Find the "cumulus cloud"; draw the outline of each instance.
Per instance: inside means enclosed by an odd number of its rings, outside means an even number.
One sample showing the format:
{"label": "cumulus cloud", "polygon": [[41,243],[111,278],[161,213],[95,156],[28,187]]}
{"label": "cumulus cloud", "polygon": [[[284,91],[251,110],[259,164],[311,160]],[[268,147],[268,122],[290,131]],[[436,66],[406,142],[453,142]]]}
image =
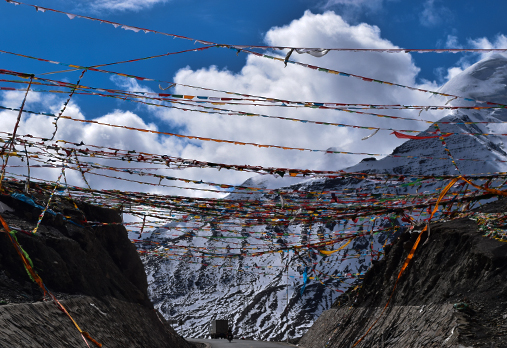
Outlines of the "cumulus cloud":
{"label": "cumulus cloud", "polygon": [[[154,134],[79,122],[61,118],[58,122],[58,130],[55,139],[69,141],[75,143],[84,142],[83,148],[94,145],[120,149],[140,151],[159,154],[164,154],[170,149],[176,152],[181,150],[176,139],[162,138]],[[51,138],[54,130],[54,117],[49,117],[38,115],[23,113],[17,135],[29,135],[40,138]],[[129,111],[115,110],[107,114],[94,119],[94,121],[143,129],[157,130],[157,127],[152,123],[146,123],[141,117]],[[60,98],[48,98],[37,93],[30,92],[24,110],[42,110],[56,114],[61,110],[64,100]],[[126,190],[155,191],[148,189],[144,185],[109,179],[99,176],[89,175],[87,178],[92,187],[97,189],[114,188]],[[5,133],[12,132],[18,116],[18,111],[1,111],[0,116],[2,123],[2,138],[6,137]],[[24,95],[22,92],[9,91],[0,95],[0,105],[15,108],[19,108]],[[142,167],[142,164],[92,158],[86,158],[82,161],[102,164],[115,167]],[[42,169],[32,169],[32,176],[46,180],[55,180],[58,176],[59,169],[52,170]],[[65,115],[78,120],[86,120],[78,105],[72,102],[66,108]],[[85,186],[80,173],[69,170],[67,175],[72,185]],[[99,171],[99,173],[133,179],[133,177],[119,173]],[[8,172],[25,175],[26,169],[13,169]],[[22,164],[19,159],[13,158],[9,163],[13,165]],[[40,160],[45,161],[49,158],[41,154]],[[141,177],[140,181],[155,182]],[[32,164],[43,164],[33,160]],[[166,189],[165,193],[172,192]]]}
{"label": "cumulus cloud", "polygon": [[[285,68],[284,63],[249,55],[243,68],[236,73],[213,66],[196,70],[186,67],[177,72],[174,81],[179,83],[295,101],[343,103],[426,105],[439,104],[438,98],[428,99],[428,95],[407,89],[330,74],[290,64]],[[366,141],[360,140],[374,130],[319,125],[257,117],[235,116],[189,112],[165,108],[147,108],[148,112],[162,121],[157,125],[148,123],[134,112],[115,110],[94,120],[115,124],[164,131],[180,128],[184,134],[220,139],[322,150],[333,148],[340,151],[389,154],[395,147],[403,142],[385,129]],[[58,138],[85,143],[229,164],[245,164],[262,166],[337,170],[355,164],[368,155],[341,155],[255,147],[189,140],[65,120],[60,120]],[[318,15],[307,11],[301,18],[281,27],[274,27],[265,34],[266,44],[276,46],[374,48],[397,48],[388,40],[383,38],[378,27],[366,24],[351,25],[333,11]],[[375,79],[435,90],[438,86],[432,83],[417,86],[416,79],[419,71],[410,54],[331,52],[321,58],[294,52],[291,59]],[[216,106],[269,115],[333,122],[370,127],[423,130],[427,126],[423,122],[403,121],[353,114],[332,110],[255,106],[224,106]],[[250,177],[250,173],[221,170],[188,169],[183,171],[164,171],[168,175],[220,183],[239,184]],[[90,175],[92,187],[197,195],[213,195],[200,191],[182,191],[111,181]],[[52,118],[24,114],[19,133],[48,137],[53,131]],[[27,108],[50,110],[56,114],[64,101],[55,97],[46,100],[35,93],[30,93]],[[1,93],[3,106],[19,107],[23,94],[19,92]],[[207,92],[176,86],[174,93],[181,94],[221,96],[217,93]],[[150,91],[136,82],[114,79],[118,85],[129,90]],[[6,129],[12,129],[16,116],[16,112],[2,112],[0,116]],[[381,113],[417,118],[419,112],[384,110],[372,110]],[[85,119],[78,105],[71,103],[65,114],[81,119]],[[130,164],[110,161],[105,163],[117,166],[143,166],[134,163]],[[426,112],[421,117],[435,120],[440,116]],[[269,54],[285,57],[286,51],[276,51]],[[79,184],[84,185],[77,173],[73,179]]]}
{"label": "cumulus cloud", "polygon": [[[408,90],[325,73],[289,64],[285,69],[283,63],[250,55],[243,69],[238,74],[212,67],[196,70],[185,68],[176,73],[175,82],[289,100],[348,103],[385,104],[396,103],[426,105],[432,102],[426,94],[412,92]],[[315,125],[250,117],[215,116],[169,111],[164,111],[158,115],[168,122],[184,124],[189,134],[241,141],[324,150],[331,147],[344,151],[375,153],[390,153],[401,141],[383,130],[366,142],[360,139],[373,132],[368,130]],[[302,17],[285,26],[273,28],[266,33],[266,43],[273,46],[372,48],[396,48],[393,44],[382,37],[379,27],[366,24],[350,25],[334,12],[319,14],[307,12]],[[324,158],[322,153],[289,151],[210,143],[203,143],[199,146],[189,145],[182,151],[186,157],[222,159],[232,163],[252,163],[256,165],[305,168],[334,169],[342,168],[355,163],[365,156],[334,155],[334,163]],[[294,54],[290,57],[307,63],[373,78],[408,85],[416,85],[416,77],[419,71],[409,54],[403,53],[397,54],[331,52],[321,58]],[[345,123],[370,127],[380,126],[386,128],[425,129],[419,122],[393,121],[386,119],[325,110],[251,107],[247,111],[280,116]],[[197,92],[177,86],[176,93],[189,94]],[[417,117],[417,113],[404,112],[405,117]],[[273,52],[282,58],[287,52]],[[432,84],[428,84],[428,88],[438,88]],[[389,110],[386,114],[400,114]],[[427,113],[426,117],[435,117]]]}

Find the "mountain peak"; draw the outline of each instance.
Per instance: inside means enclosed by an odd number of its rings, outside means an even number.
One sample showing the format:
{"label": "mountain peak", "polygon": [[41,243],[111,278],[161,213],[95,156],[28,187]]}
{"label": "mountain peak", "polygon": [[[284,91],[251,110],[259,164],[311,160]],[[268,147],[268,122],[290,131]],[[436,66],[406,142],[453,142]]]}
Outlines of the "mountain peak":
{"label": "mountain peak", "polygon": [[[480,101],[486,101],[503,104],[507,104],[507,58],[499,54],[495,54],[472,65],[457,75],[452,78],[441,88],[441,92],[460,96]],[[460,103],[460,105],[464,105],[462,100],[455,100],[454,104]]]}

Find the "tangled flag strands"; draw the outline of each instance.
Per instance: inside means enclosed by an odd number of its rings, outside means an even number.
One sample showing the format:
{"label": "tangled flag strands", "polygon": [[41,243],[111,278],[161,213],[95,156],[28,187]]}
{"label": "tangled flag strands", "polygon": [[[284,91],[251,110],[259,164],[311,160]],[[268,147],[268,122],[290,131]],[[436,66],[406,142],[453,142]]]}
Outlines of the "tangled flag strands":
{"label": "tangled flag strands", "polygon": [[[390,82],[358,75],[320,67],[293,61],[287,61],[290,63],[314,70],[344,77],[351,77],[366,82],[378,83],[384,85],[393,86],[438,96],[450,98],[447,102],[456,99],[477,103],[491,105],[495,105],[507,107],[507,105],[480,100],[444,93],[409,86]],[[30,56],[3,50],[0,50],[0,53],[4,53],[12,55],[36,60],[64,66],[109,74],[136,79],[140,81],[153,81],[165,83],[168,83],[172,86],[180,85],[180,86],[205,90],[210,90],[218,92],[246,96],[250,96],[245,94],[222,91],[187,85],[155,79],[142,77],[134,75],[126,74],[72,64],[68,64]],[[274,60],[285,62],[285,59],[262,54],[255,52],[243,50],[247,53],[257,56]],[[258,96],[251,96],[253,97],[262,98]],[[138,60],[145,60],[143,58]]]}
{"label": "tangled flag strands", "polygon": [[[363,126],[331,122],[317,121],[277,116],[273,116],[215,108],[209,108],[218,111],[211,111],[213,112],[184,108],[168,105],[148,103],[136,100],[127,99],[123,97],[97,94],[100,96],[104,96],[118,98],[124,101],[136,102],[151,106],[168,108],[190,112],[195,112],[203,114],[213,114],[234,116],[260,117],[288,121],[302,122],[300,123],[328,126],[332,126],[348,128],[372,130],[383,130],[392,132],[397,138],[414,139],[425,139],[436,138],[442,136],[446,137],[452,135],[472,135],[495,136],[507,136],[507,133],[491,133],[469,132],[455,132],[425,131],[429,134],[439,134],[436,136],[415,136],[402,134],[401,132],[414,133],[420,133],[424,130],[400,129]],[[427,120],[416,120],[413,121],[421,121],[430,124],[438,125],[439,124],[460,124],[465,125],[476,124],[507,123],[502,121],[496,122],[445,122],[434,122]],[[36,112],[29,110],[22,110],[22,112],[38,115],[53,117],[57,119],[63,118],[61,114],[58,115],[46,112]],[[388,118],[402,119],[399,117],[360,112],[345,109],[341,111]],[[0,109],[15,111],[21,111],[17,108],[10,108],[0,105]],[[76,119],[65,116],[64,118],[75,120]],[[181,104],[185,105],[185,103],[175,102]],[[196,105],[201,108],[204,106]]]}
{"label": "tangled flag strands", "polygon": [[[310,152],[322,152],[330,154],[363,155],[381,157],[387,156],[390,154],[367,153],[361,152],[339,151],[328,149],[324,150],[292,147],[286,146],[267,144],[261,144],[250,142],[244,142],[224,139],[220,139],[180,134],[176,133],[159,131],[148,129],[139,128],[101,122],[94,120],[78,119],[67,116],[48,113],[40,113],[1,106],[0,109],[25,112],[45,116],[56,117],[59,119],[65,119],[77,122],[105,126],[161,135],[165,135],[194,140],[207,141],[221,143],[225,143],[237,145],[247,145],[262,148],[273,148],[287,150],[294,150]],[[456,132],[442,132],[437,129],[437,136],[409,136],[390,128],[366,127],[340,124],[339,127],[349,127],[361,129],[369,129],[378,130],[382,129],[391,131],[399,138],[424,139],[440,137],[444,137],[452,135],[472,135],[495,136],[507,136],[507,134],[488,133]],[[418,158],[441,159],[428,156],[396,155],[391,155],[394,157]],[[459,160],[484,161],[480,159],[455,159]],[[339,125],[325,122],[315,122],[327,125]],[[400,130],[404,132],[421,132],[413,130]]]}
{"label": "tangled flag strands", "polygon": [[[506,107],[500,104],[496,105],[483,106],[437,105],[415,105],[393,104],[388,105],[372,104],[348,103],[315,102],[311,101],[295,101],[253,96],[241,98],[221,97],[215,97],[211,96],[163,93],[119,90],[107,88],[108,89],[88,86],[82,84],[78,85],[63,81],[44,78],[34,76],[32,79],[46,82],[32,82],[33,85],[40,85],[73,89],[81,89],[87,92],[79,92],[85,95],[114,96],[117,95],[128,96],[139,99],[169,101],[170,102],[181,102],[182,101],[194,103],[198,105],[205,103],[215,105],[266,106],[274,107],[304,108],[334,110],[351,112],[355,110],[366,109],[423,110],[427,111],[444,110],[474,110],[501,109]],[[368,115],[391,118],[410,121],[416,121],[430,123],[435,122],[418,118],[410,118],[386,115],[379,115],[372,113],[364,113]],[[470,124],[493,123],[504,123],[503,121],[493,121],[475,122],[464,122],[442,121],[438,123],[445,124]],[[23,77],[27,74],[8,70],[2,70],[0,73]],[[40,90],[31,88],[31,92],[62,93],[66,93],[65,91],[55,90]],[[15,91],[27,91],[24,88],[0,87],[0,90]],[[27,82],[20,80],[14,80],[0,79],[0,82],[16,83],[23,84]],[[220,91],[220,93],[233,93],[231,92],[226,92]],[[90,92],[95,91],[102,93]]]}
{"label": "tangled flag strands", "polygon": [[[369,129],[410,132],[421,132],[421,130],[396,130],[392,128],[387,128],[371,127],[328,122],[269,115],[212,107],[201,105],[206,101],[198,101],[195,103],[183,102],[178,99],[168,98],[154,98],[145,96],[141,96],[131,93],[123,91],[117,91],[113,92],[109,89],[109,94],[90,92],[77,92],[74,94],[91,95],[120,99],[123,101],[135,102],[150,106],[169,108],[189,112],[235,116],[258,117],[320,125],[354,128],[359,129]],[[318,109],[334,110],[368,116],[408,121],[422,122],[426,124],[456,124],[465,125],[478,124],[505,123],[505,121],[496,120],[486,121],[435,121],[420,119],[358,111],[353,108],[334,108],[325,106]],[[435,106],[431,107],[415,106],[408,106],[404,109],[459,110],[459,109],[470,110],[477,110],[503,108],[504,107],[457,107]],[[66,93],[65,91],[49,90],[31,89],[32,92],[45,93]],[[468,133],[453,133],[456,134],[481,135],[503,135],[505,134]],[[170,103],[172,105],[151,103],[140,99],[151,100]],[[205,109],[205,111],[201,110],[174,106],[173,104],[189,106]],[[0,90],[11,90],[27,91],[24,89],[19,89],[4,87],[0,87]],[[224,105],[228,103],[220,101],[221,102],[209,102],[214,105]],[[1,109],[16,111],[19,109],[0,106]],[[194,96],[188,96],[176,95],[187,100]],[[260,104],[240,104],[250,106],[260,106]],[[48,116],[55,116],[54,114],[46,113],[38,113]],[[299,107],[297,106],[290,106],[284,105],[284,107]],[[39,114],[32,111],[25,111],[30,113]],[[230,98],[217,98],[220,99],[232,99]],[[135,99],[127,99],[128,96]],[[232,103],[228,105],[240,105]],[[262,106],[268,106],[263,103]]]}
{"label": "tangled flag strands", "polygon": [[[318,153],[448,161],[460,172],[458,165],[461,161],[483,162],[490,161],[507,162],[498,158],[457,158],[446,141],[454,136],[507,136],[507,134],[487,133],[476,125],[504,122],[499,119],[484,121],[440,121],[381,114],[375,110],[456,110],[495,111],[505,109],[507,105],[403,85],[289,60],[293,52],[320,57],[331,51],[344,52],[408,53],[507,52],[507,49],[383,49],[317,48],[220,44],[69,13],[12,0],[5,0],[11,4],[31,6],[40,12],[49,11],[108,24],[137,32],[154,33],[196,42],[206,46],[140,58],[90,66],[63,63],[2,50],[0,52],[62,66],[66,69],[37,75],[1,69],[0,74],[17,78],[0,79],[0,91],[25,92],[21,107],[0,106],[1,111],[17,116],[14,129],[0,131],[0,155],[3,161],[0,182],[2,193],[41,210],[37,224],[28,231],[8,225],[0,215],[0,220],[33,280],[47,293],[47,289],[14,237],[16,233],[39,234],[44,216],[53,215],[75,225],[92,228],[113,225],[123,226],[138,237],[132,239],[142,257],[156,257],[230,271],[272,275],[288,266],[271,264],[239,267],[228,266],[228,261],[279,255],[283,258],[292,253],[295,265],[306,271],[291,278],[305,282],[309,279],[339,293],[343,283],[361,279],[365,273],[327,272],[320,268],[324,264],[334,264],[360,257],[372,261],[383,256],[385,243],[403,231],[422,231],[399,272],[398,280],[413,258],[422,233],[433,220],[444,221],[463,216],[477,221],[481,234],[506,243],[505,227],[507,214],[484,214],[471,211],[471,207],[496,197],[506,196],[507,172],[499,172],[470,175],[405,175],[390,173],[354,172],[256,166],[252,164],[219,163],[181,157],[58,139],[58,129],[71,122],[119,129],[162,137],[176,137],[188,142],[200,141],[283,150],[294,150]],[[368,104],[285,100],[276,98],[182,84],[105,70],[105,66],[142,61],[178,54],[206,51],[212,48],[225,48],[329,74],[436,95],[447,99],[445,105]],[[446,154],[440,156],[389,154],[315,149],[206,137],[116,124],[66,115],[65,111],[74,95],[87,95],[200,114],[237,117],[255,117],[317,125],[367,130],[361,138],[366,140],[385,130],[397,138],[415,140],[436,139]],[[279,116],[238,110],[251,107],[304,108],[345,112],[359,116],[416,122],[432,126],[422,134],[420,130],[358,125]],[[309,179],[304,185],[274,189],[191,178],[188,169],[226,170]],[[132,91],[94,87],[81,84],[81,78],[95,72],[160,83],[159,89],[182,87],[216,93],[220,96]],[[58,206],[63,201],[71,201],[76,210],[80,201],[123,212],[131,220],[114,223],[80,220],[67,216]],[[67,94],[60,111],[50,112],[25,109],[25,102],[29,93]],[[54,118],[52,136],[47,138],[24,134],[18,129],[21,122],[32,116]],[[105,178],[131,190],[95,189],[91,176]],[[75,83],[49,79],[41,76],[80,70],[81,74]],[[284,58],[250,50],[289,50]],[[475,125],[459,131],[448,132],[442,125]],[[63,309],[84,338],[100,345],[76,324],[70,315]],[[366,240],[367,249],[356,249],[354,241]],[[328,186],[326,180],[340,181],[344,185]],[[385,242],[375,244],[372,239],[386,235]],[[171,194],[150,193],[162,188],[170,190]],[[66,178],[75,177],[79,185],[70,185]],[[452,100],[463,101],[465,105],[446,105]]]}
{"label": "tangled flag strands", "polygon": [[[357,152],[316,149],[293,147],[269,144],[263,144],[223,139],[212,138],[159,131],[113,124],[91,120],[78,119],[62,115],[60,118],[83,123],[94,124],[116,128],[120,128],[148,133],[173,136],[187,139],[239,145],[247,145],[262,148],[273,148],[287,150],[294,150],[310,152],[321,152],[331,154],[364,155],[369,156],[384,157],[390,154],[386,154]],[[385,128],[384,130],[392,131],[398,138],[423,139],[446,137],[452,135],[472,135],[495,136],[507,136],[507,134],[460,132],[438,132],[442,135],[432,136],[411,136],[403,134],[393,129]],[[419,158],[444,159],[442,158],[436,158],[429,156],[397,155],[391,155],[394,157]],[[381,129],[383,128],[370,127],[350,126],[354,128],[369,129]],[[484,161],[480,159],[457,159],[461,160]],[[422,131],[408,130],[401,130],[404,132],[420,132]]]}
{"label": "tangled flag strands", "polygon": [[[200,181],[190,180],[178,178],[163,176],[159,176],[160,179],[178,180],[182,180],[186,182],[190,182],[198,184],[205,184],[219,186],[218,184],[211,183],[207,183]],[[92,166],[96,169],[101,169],[116,170],[116,168],[112,167],[106,167],[96,164],[92,164]],[[76,161],[76,165],[79,165],[79,170],[83,172],[83,168],[85,168],[85,172],[90,172],[86,164],[83,167],[83,163],[78,163],[80,162]],[[130,174],[147,175],[141,171],[133,170],[128,170],[129,174]],[[267,220],[272,220],[268,222],[279,221],[283,220],[278,217],[277,217],[273,219],[269,219]],[[64,149],[62,148],[67,154],[68,155],[72,150],[68,149]],[[53,114],[50,116],[54,116],[62,118],[66,118],[65,116],[61,115],[53,115]],[[146,161],[146,158],[141,154],[139,155],[142,160],[142,161]],[[287,197],[285,199],[287,203],[287,207],[290,207],[290,199],[288,202]],[[248,189],[256,191],[261,191],[258,189],[248,188],[246,187],[243,189]],[[231,188],[238,189],[238,187],[234,187],[229,185],[228,184],[226,188]],[[9,152],[5,154],[11,154],[16,155],[16,152],[12,151]],[[338,204],[338,200],[336,196],[334,196],[333,199]],[[28,143],[29,146],[35,146],[35,143]],[[292,218],[289,222],[294,222],[296,218]],[[298,220],[295,222],[300,223],[305,220]],[[318,216],[323,214],[320,212],[317,214],[313,214]],[[318,221],[313,218],[312,219],[314,220],[309,220],[314,222]],[[60,156],[57,161],[58,161],[62,160],[61,156]],[[385,205],[386,201],[385,200],[381,203]],[[260,253],[255,253],[251,255],[257,255]],[[341,202],[344,203],[353,203],[349,201],[350,202]],[[247,226],[252,226],[250,222]],[[19,109],[20,113],[24,110]],[[28,152],[25,156],[29,157]],[[34,156],[39,157],[38,153]],[[115,155],[117,155],[118,150],[117,149]],[[12,145],[16,142],[12,141]],[[25,145],[26,147],[27,143],[25,140]],[[73,144],[78,146],[81,144]],[[364,201],[364,197],[360,198]],[[333,242],[327,242],[333,244],[335,243]],[[149,131],[147,130],[139,130],[142,131]],[[89,152],[88,149],[84,152]],[[278,174],[280,174],[280,171],[277,171]],[[229,215],[228,218],[229,218],[233,215]],[[129,150],[128,155],[130,155],[130,151]],[[306,205],[307,210],[308,209],[308,205]],[[44,211],[47,211],[47,206],[46,208]],[[78,120],[82,122],[84,120]],[[289,170],[289,174],[293,174],[290,172]],[[185,211],[186,214],[189,211]],[[264,224],[267,221],[263,221]],[[216,214],[215,216],[219,215],[220,214]],[[134,130],[138,130],[136,129],[131,129]],[[80,152],[83,152],[82,149]],[[91,173],[94,174],[98,174],[96,173]],[[212,214],[207,214],[210,215],[214,215]],[[268,215],[272,215],[271,213]],[[67,165],[63,166],[66,167]],[[304,214],[300,215],[303,216]],[[159,184],[160,186],[160,181]],[[267,192],[262,192],[265,193]]]}
{"label": "tangled flag strands", "polygon": [[[144,208],[163,207],[161,212],[176,217],[172,222],[212,224],[238,219],[239,223],[238,227],[248,227],[271,224],[285,226],[309,223],[327,223],[334,220],[352,220],[363,219],[368,216],[399,214],[417,209],[424,211],[418,215],[425,215],[424,209],[436,203],[435,195],[422,196],[418,195],[400,196],[386,199],[373,195],[367,200],[365,196],[348,197],[347,204],[337,204],[333,201],[316,199],[313,204],[302,198],[286,201],[283,207],[275,199],[264,202],[260,201],[229,199],[211,199],[147,194],[140,192],[124,192],[105,190],[91,190],[82,188],[57,185],[57,191],[68,190],[75,196],[80,196],[102,206],[110,208],[117,208],[121,205],[128,207],[129,212],[144,213]],[[441,202],[446,204],[476,200],[484,195],[477,196],[478,191],[470,191],[462,194],[455,192],[442,198]],[[43,184],[39,181],[31,184],[43,191],[54,190],[52,183]],[[161,215],[156,217],[162,220],[166,217]]]}
{"label": "tangled flag strands", "polygon": [[[160,165],[173,170],[178,170],[188,168],[210,168],[220,170],[222,169],[251,172],[264,175],[277,175],[281,177],[285,175],[293,177],[308,177],[315,176],[331,178],[353,178],[378,182],[384,184],[393,183],[402,187],[417,184],[413,182],[435,178],[441,180],[453,178],[453,175],[411,175],[407,176],[401,174],[349,172],[342,170],[334,171],[288,168],[279,168],[200,161],[195,159],[186,159],[167,155],[155,154],[132,150],[123,149],[59,140],[52,142],[48,139],[33,136],[29,134],[17,137],[16,142],[33,147],[38,147],[42,150],[54,150],[57,154],[60,150],[66,154],[74,152],[81,157],[99,158],[138,163]],[[507,172],[496,172],[492,173],[474,174],[469,176],[479,179],[483,179],[506,174]],[[62,157],[57,156],[53,160],[49,160],[47,166],[58,167],[57,162],[62,162]],[[6,134],[7,138],[0,137],[0,142],[11,143],[12,133],[0,132],[0,134]],[[15,151],[10,155],[22,158],[22,152]],[[234,187],[233,185],[225,185],[224,189]],[[429,159],[446,159],[444,158],[425,157]],[[131,168],[136,169],[151,170],[148,168]],[[252,190],[263,190],[255,186]]]}
{"label": "tangled flag strands", "polygon": [[[92,171],[104,170],[150,177],[158,179],[158,185],[162,187],[161,180],[178,181],[200,185],[215,186],[226,190],[213,190],[219,192],[244,191],[248,194],[256,193],[273,194],[280,191],[240,185],[230,185],[183,178],[147,172],[147,170],[163,169],[169,167],[169,163],[180,165],[186,162],[191,163],[193,167],[221,167],[221,164],[203,162],[199,163],[192,160],[184,160],[180,159],[179,163],[174,159],[168,159],[167,157],[144,153],[140,153],[136,155],[129,151],[100,151],[61,146],[56,143],[49,145],[45,141],[35,142],[32,137],[25,138],[19,137],[16,141],[31,149],[23,154],[15,151],[5,152],[10,156],[31,158],[35,161],[44,164],[32,165],[32,168],[60,168],[65,167],[82,172],[98,175],[104,175]],[[111,159],[142,163],[162,164],[163,167],[152,168],[138,167],[124,168],[93,162],[85,162],[82,157]],[[371,175],[367,176],[363,173],[327,172],[317,172],[325,177],[332,178],[340,178],[355,177],[370,180],[374,179]],[[282,176],[287,170],[290,176],[296,176],[300,174],[308,175],[312,172],[301,171],[294,169],[279,169],[257,168],[257,172],[268,171]],[[395,179],[394,186],[403,186],[427,183],[430,176],[414,177],[404,184]],[[374,180],[378,182],[384,181],[382,187],[386,188],[393,184],[388,183],[389,175],[378,174]],[[0,137],[0,142],[8,143],[10,139]],[[247,170],[248,168],[241,166],[236,166],[236,170]],[[76,159],[65,157],[74,152]],[[391,175],[393,179],[401,176]],[[59,164],[66,160],[66,165]],[[331,193],[327,190],[320,193]],[[495,173],[497,177],[503,173]],[[317,192],[306,192],[305,194]],[[81,160],[77,159],[78,154]],[[152,181],[150,184],[155,185]]]}
{"label": "tangled flag strands", "polygon": [[[195,112],[205,114],[253,117],[259,117],[287,121],[302,122],[300,123],[359,129],[392,131],[392,134],[399,138],[412,139],[426,139],[435,138],[441,136],[460,135],[458,134],[467,135],[502,136],[507,136],[507,133],[490,133],[468,132],[453,132],[429,131],[428,134],[440,134],[436,136],[415,136],[402,134],[401,132],[416,133],[422,132],[423,130],[401,129],[361,126],[348,124],[310,120],[278,116],[273,116],[261,114],[209,107],[181,102],[173,100],[161,100],[177,104],[193,106],[206,109],[211,109],[217,111],[204,111],[196,109],[190,109],[171,105],[157,104],[130,99],[126,99],[126,97],[93,93],[93,95],[120,99],[126,101],[139,103],[150,106],[169,108],[187,112]],[[427,124],[454,124],[465,125],[478,124],[507,123],[503,121],[484,121],[456,122],[450,121],[434,122],[429,120],[415,119],[387,115],[362,112],[346,109],[332,109],[346,112],[369,116],[419,122],[423,122]],[[23,112],[47,116],[55,116],[59,119],[63,116],[47,113],[39,113],[27,110]],[[17,111],[20,109],[14,108],[8,108],[0,105],[0,109]],[[51,91],[51,93],[62,93],[57,91]],[[39,89],[32,92],[41,92]],[[88,94],[79,92],[75,94]]]}
{"label": "tangled flag strands", "polygon": [[[14,140],[19,124],[21,120],[22,113],[31,85],[33,79],[31,76],[30,81],[30,83],[28,87],[24,96],[22,104],[18,114],[14,128],[12,137],[13,139]],[[8,153],[5,158],[4,160],[2,156],[2,158],[4,163],[3,164],[0,177],[0,192],[2,189],[2,182],[5,175],[5,169],[8,162],[9,157]],[[10,152],[12,151],[14,144],[13,140],[10,144]],[[2,149],[5,150],[5,147]]]}
{"label": "tangled flag strands", "polygon": [[[384,130],[393,131],[396,136],[400,138],[404,137],[399,131],[417,133],[421,130],[396,130],[392,128],[387,128],[371,127],[328,122],[268,115],[249,112],[238,111],[213,107],[207,107],[200,104],[204,102],[193,103],[183,102],[178,99],[162,98],[153,98],[144,96],[140,96],[124,91],[116,91],[108,90],[107,92],[120,93],[118,94],[113,94],[78,92],[74,94],[91,95],[120,99],[123,101],[135,102],[150,106],[170,108],[188,112],[197,112],[203,114],[213,114],[235,116],[258,117],[320,125],[373,130]],[[464,125],[479,124],[506,123],[503,121],[464,121],[460,122],[452,121],[439,121],[435,122],[427,120],[364,112],[359,111],[348,108],[319,107],[319,109],[335,110],[367,116],[419,122],[423,122],[427,124],[455,124]],[[430,107],[415,107],[407,106],[406,109],[413,109],[420,108],[425,109],[432,108],[432,110],[443,110],[447,109],[454,110],[462,109],[471,110],[479,110],[496,108],[500,107],[442,107],[438,106]],[[506,135],[495,133],[463,133],[443,133],[446,134],[489,135]],[[32,92],[63,93],[66,91],[30,89]],[[172,105],[150,103],[139,99],[155,100],[162,102],[168,102]],[[202,108],[206,111],[175,106],[171,104],[176,104]],[[49,113],[39,113],[31,111],[24,111],[29,113],[49,116],[62,117]],[[24,89],[19,89],[4,87],[0,87],[0,90],[14,90],[27,91]],[[17,111],[20,109],[0,106],[0,109]],[[210,102],[211,104],[218,105],[227,104],[222,102]],[[187,96],[177,95],[185,100],[192,99]],[[405,136],[404,138],[417,139],[417,137],[413,137]],[[135,99],[127,99],[127,95]],[[431,134],[441,132],[428,132]],[[220,99],[232,99],[230,98],[217,98]],[[85,87],[89,89],[92,87]]]}
{"label": "tangled flag strands", "polygon": [[286,49],[295,50],[299,53],[308,53],[317,56],[323,56],[329,51],[364,52],[406,53],[410,52],[425,53],[444,53],[473,52],[477,53],[496,52],[507,52],[507,49],[495,48],[480,49],[462,48],[428,49],[410,49],[396,48],[382,49],[360,48],[313,48],[303,47],[281,46],[247,45],[228,45],[216,43],[174,34],[170,34],[149,29],[134,26],[130,26],[115,22],[109,21],[87,16],[70,13],[36,5],[29,4],[13,0],[4,0],[9,4],[29,6],[40,12],[48,11],[67,15],[68,19],[81,18],[113,25],[116,28],[120,27],[123,29],[138,32],[142,31],[146,33],[152,33],[159,34],[175,38],[183,39],[204,44],[212,45],[229,46],[238,49],[254,48],[265,49],[273,49],[282,50]]}

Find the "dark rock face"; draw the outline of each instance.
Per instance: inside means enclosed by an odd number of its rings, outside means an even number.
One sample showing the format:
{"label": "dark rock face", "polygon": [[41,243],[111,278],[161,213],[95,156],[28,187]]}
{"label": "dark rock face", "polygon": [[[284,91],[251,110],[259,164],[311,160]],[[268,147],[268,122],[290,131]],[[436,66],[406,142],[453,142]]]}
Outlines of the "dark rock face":
{"label": "dark rock face", "polygon": [[[63,219],[64,215],[73,217],[72,221],[78,224],[84,220],[83,214],[71,206],[69,202],[59,202],[59,206],[63,214],[46,214],[36,235],[30,235],[20,232],[16,233],[18,241],[33,261],[35,269],[41,277],[50,291],[71,294],[79,294],[98,297],[109,296],[126,301],[139,303],[149,307],[152,306],[147,295],[147,283],[143,266],[134,247],[127,237],[127,233],[123,225],[109,225],[85,228]],[[19,284],[23,284],[30,281],[20,259],[5,233],[0,233],[0,274]],[[4,212],[2,215],[9,225],[30,231],[34,228],[41,210],[9,196],[0,196],[0,201],[12,208],[14,212]],[[107,223],[121,222],[120,216],[113,211],[80,203],[80,209],[86,216],[86,220]],[[0,283],[0,290],[4,296],[6,293]],[[9,302],[15,299],[3,299]]]}
{"label": "dark rock face", "polygon": [[[437,346],[456,347],[460,346],[507,347],[507,244],[483,237],[479,232],[475,222],[467,218],[447,222],[431,224],[429,239],[425,232],[413,259],[400,279],[389,306],[381,317],[380,314],[391,295],[400,269],[417,237],[416,233],[405,233],[398,238],[384,259],[375,264],[366,275],[361,289],[350,291],[335,302],[332,309],[321,316],[299,343],[306,348],[319,347],[350,347],[363,335],[380,315],[379,320],[358,347],[382,346],[389,347],[430,347]],[[501,200],[480,208],[482,212],[507,212],[507,200]]]}
{"label": "dark rock face", "polygon": [[[7,195],[0,195],[0,213],[10,227],[17,229],[16,238],[33,263],[33,267],[49,290],[67,310],[83,331],[88,332],[92,338],[108,347],[157,347],[194,348],[193,344],[186,341],[176,333],[160,314],[155,311],[147,295],[147,281],[142,263],[123,226],[115,223],[121,222],[121,216],[115,211],[80,203],[77,210],[72,202],[59,196],[54,196],[51,211],[47,212],[37,233],[31,234],[42,210],[33,205],[43,205],[47,198],[34,196],[35,203],[29,204],[24,197],[17,199]],[[0,347],[50,347],[54,348],[85,347],[84,339],[72,322],[52,301],[44,301],[41,289],[29,278],[20,258],[6,233],[0,227]],[[83,227],[85,221],[92,222],[94,227]],[[95,346],[91,341],[88,346]]]}

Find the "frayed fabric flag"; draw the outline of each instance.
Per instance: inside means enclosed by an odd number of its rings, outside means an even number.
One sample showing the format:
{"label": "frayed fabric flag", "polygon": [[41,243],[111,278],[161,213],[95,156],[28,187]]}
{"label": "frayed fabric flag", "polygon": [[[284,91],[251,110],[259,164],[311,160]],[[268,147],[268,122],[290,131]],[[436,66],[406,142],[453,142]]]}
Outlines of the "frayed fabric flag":
{"label": "frayed fabric flag", "polygon": [[397,138],[406,139],[412,139],[416,140],[425,139],[429,139],[443,137],[447,137],[453,134],[446,134],[431,136],[414,136],[405,134],[395,131],[390,134],[394,134]]}

